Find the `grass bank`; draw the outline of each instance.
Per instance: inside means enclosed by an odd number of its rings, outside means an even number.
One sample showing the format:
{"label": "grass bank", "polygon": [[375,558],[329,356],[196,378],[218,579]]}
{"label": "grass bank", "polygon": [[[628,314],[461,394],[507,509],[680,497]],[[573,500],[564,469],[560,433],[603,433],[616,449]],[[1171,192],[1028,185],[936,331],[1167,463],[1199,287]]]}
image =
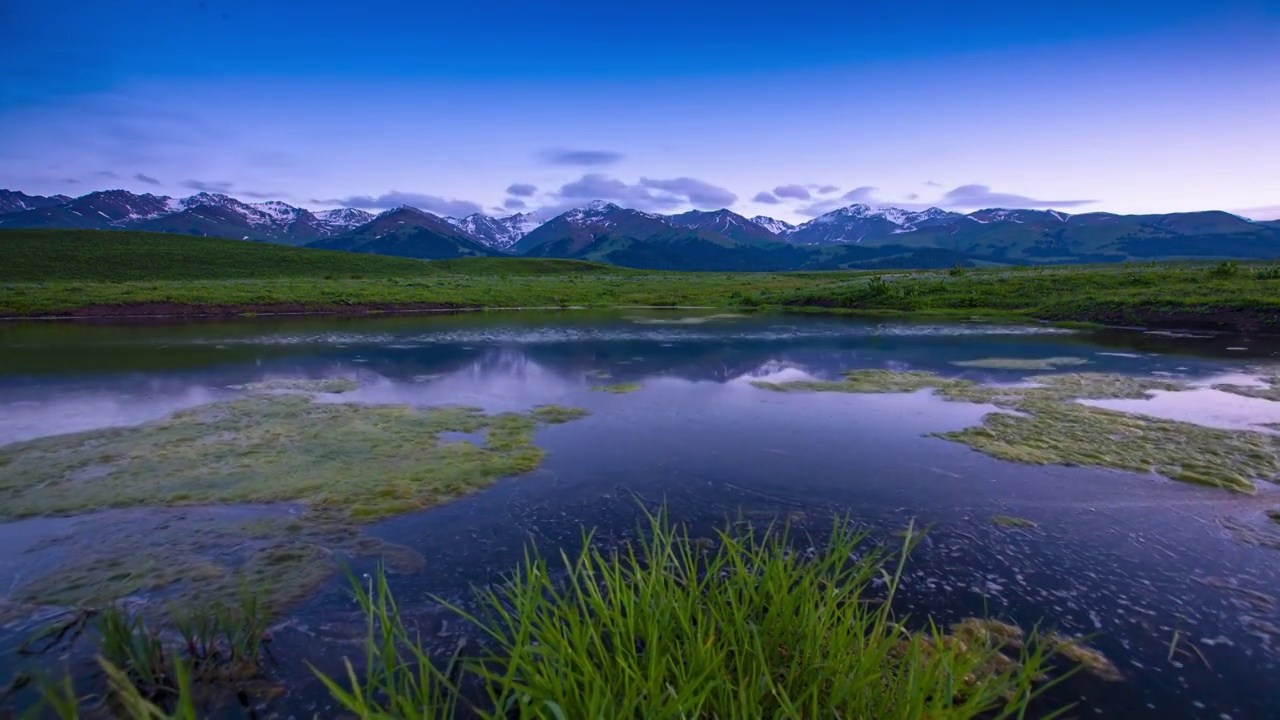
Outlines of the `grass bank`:
{"label": "grass bank", "polygon": [[79,231],[0,231],[0,317],[159,315],[229,315],[287,312],[356,313],[403,310],[646,305],[837,311],[876,314],[998,318],[1257,331],[1280,331],[1280,266],[1264,263],[1166,264],[969,269],[942,271],[739,273],[639,271],[595,263],[539,258],[486,258],[428,261],[304,249],[249,242],[142,233]]}
{"label": "grass bank", "polygon": [[[995,620],[970,619],[946,629],[920,618],[908,625],[891,610],[911,541],[898,552],[875,547],[866,536],[837,521],[829,539],[806,549],[783,528],[724,530],[714,538],[689,538],[659,515],[638,541],[622,551],[602,552],[585,537],[582,551],[551,563],[534,551],[500,587],[478,591],[479,612],[452,608],[482,641],[446,664],[426,651],[411,618],[403,616],[384,575],[353,581],[368,627],[363,655],[347,659],[345,677],[320,677],[337,704],[355,717],[593,718],[597,717],[846,718],[982,718],[1053,717],[1041,696],[1047,688],[1081,668],[1109,680],[1121,679],[1113,664],[1075,639],[1047,633],[1031,633]],[[146,625],[114,614],[100,628],[103,677],[64,682],[45,694],[62,709],[94,702],[87,691],[106,685],[105,704],[127,710],[123,717],[194,718],[212,696],[202,686],[219,684],[236,693],[251,690],[262,643],[262,631],[233,633],[238,617],[253,631],[252,612],[225,613],[204,626],[189,620],[179,625],[176,646],[166,650]]]}

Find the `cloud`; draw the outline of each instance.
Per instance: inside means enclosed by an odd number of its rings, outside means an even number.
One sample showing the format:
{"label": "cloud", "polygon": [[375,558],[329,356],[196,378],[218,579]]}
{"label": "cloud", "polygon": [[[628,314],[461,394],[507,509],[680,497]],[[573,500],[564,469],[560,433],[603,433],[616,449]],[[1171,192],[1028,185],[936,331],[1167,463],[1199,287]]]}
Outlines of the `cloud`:
{"label": "cloud", "polygon": [[617,152],[598,150],[547,149],[541,152],[540,157],[543,162],[553,165],[580,166],[600,166],[613,164],[621,160],[624,156]]}
{"label": "cloud", "polygon": [[774,195],[780,198],[789,198],[803,200],[807,200],[811,199],[811,194],[804,186],[795,184],[777,186],[773,191]]}
{"label": "cloud", "polygon": [[110,171],[98,171],[94,173],[95,176],[102,177],[110,179],[119,179],[119,175],[114,172]]}
{"label": "cloud", "polygon": [[152,185],[159,185],[161,184],[159,180],[153,177],[141,173],[137,173],[132,177],[137,181]]}
{"label": "cloud", "polygon": [[943,187],[943,184],[931,180],[927,180],[922,183],[926,186],[931,187]]}
{"label": "cloud", "polygon": [[737,195],[728,190],[694,178],[682,177],[668,180],[641,178],[640,185],[650,188],[661,190],[687,199],[689,203],[695,207],[716,209],[729,207],[737,201]]}
{"label": "cloud", "polygon": [[266,191],[239,190],[236,194],[254,199],[277,199],[290,197],[287,193]]}
{"label": "cloud", "polygon": [[503,204],[504,208],[511,210],[518,210],[525,209],[528,205],[523,201],[516,198],[507,198]]}
{"label": "cloud", "polygon": [[60,181],[66,184],[78,184],[81,182],[77,179],[71,178],[65,178]]}
{"label": "cloud", "polygon": [[459,217],[482,212],[482,207],[478,204],[470,201],[446,199],[438,196],[407,192],[392,191],[378,196],[359,195],[342,198],[313,201],[322,204],[369,209],[383,210],[407,205],[441,215]]}
{"label": "cloud", "polygon": [[690,206],[701,207],[722,207],[736,202],[737,196],[725,189],[694,178],[681,178],[665,179],[643,178],[634,185],[601,173],[589,173],[577,180],[564,185],[553,195],[557,200],[543,209],[548,211],[569,209],[585,201],[596,200],[610,201],[626,207],[648,212],[655,212]]}
{"label": "cloud", "polygon": [[810,217],[817,217],[854,203],[877,205],[881,203],[873,196],[877,188],[871,186],[860,186],[845,193],[839,198],[821,200],[800,208],[796,212],[802,215]]}
{"label": "cloud", "polygon": [[510,195],[522,197],[532,197],[537,191],[537,187],[531,184],[523,183],[513,183],[505,190]]}
{"label": "cloud", "polygon": [[860,186],[844,194],[841,198],[852,203],[874,203],[873,193],[878,189],[872,186]]}
{"label": "cloud", "polygon": [[824,195],[833,193],[839,191],[839,187],[832,185],[824,185],[817,188],[817,192]]}
{"label": "cloud", "polygon": [[224,193],[228,191],[233,187],[233,183],[226,181],[202,181],[193,179],[184,181],[181,186],[203,192],[220,193]]}
{"label": "cloud", "polygon": [[910,193],[905,196],[905,199],[912,201],[918,200],[920,197],[920,195],[916,193]]}
{"label": "cloud", "polygon": [[993,192],[989,186],[977,184],[970,184],[957,187],[943,194],[944,204],[951,207],[970,208],[988,208],[993,207],[1016,208],[1058,207],[1073,207],[1095,203],[1097,200],[1045,200],[1009,193]]}
{"label": "cloud", "polygon": [[752,198],[753,202],[774,205],[782,203],[776,196],[769,192],[765,191],[761,191]]}

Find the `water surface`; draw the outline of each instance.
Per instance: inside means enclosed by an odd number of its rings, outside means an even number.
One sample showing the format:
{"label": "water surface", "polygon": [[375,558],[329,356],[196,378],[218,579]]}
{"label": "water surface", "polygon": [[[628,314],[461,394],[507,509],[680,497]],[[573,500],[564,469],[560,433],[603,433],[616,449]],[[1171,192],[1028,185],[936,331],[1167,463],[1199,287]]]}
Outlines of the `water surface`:
{"label": "water surface", "polygon": [[[895,395],[772,393],[751,386],[752,379],[836,378],[840,371],[862,368],[926,370],[988,382],[1018,382],[1029,372],[960,368],[954,362],[994,358],[1077,357],[1088,361],[1075,370],[1163,375],[1207,384],[1273,358],[1280,346],[1265,338],[1110,331],[1091,332],[980,323],[874,322],[833,317],[646,311],[573,311],[244,321],[171,325],[20,323],[0,325],[0,444],[74,431],[147,422],[184,408],[238,396],[237,385],[280,378],[354,378],[362,387],[333,399],[372,403],[467,404],[498,412],[554,403],[588,408],[590,417],[540,431],[535,441],[550,452],[542,468],[445,506],[381,522],[370,532],[419,551],[427,561],[423,571],[394,577],[398,597],[443,648],[457,642],[457,631],[433,597],[466,601],[470,587],[497,581],[512,568],[531,539],[546,551],[577,546],[585,526],[603,544],[633,537],[643,508],[665,507],[697,532],[708,532],[731,516],[765,522],[784,517],[819,536],[834,515],[848,516],[885,537],[910,521],[932,527],[910,564],[903,608],[947,622],[976,614],[1091,636],[1128,676],[1121,684],[1075,678],[1054,699],[1080,703],[1080,716],[1175,718],[1277,718],[1280,610],[1252,595],[1280,596],[1277,550],[1241,545],[1218,523],[1219,517],[1253,519],[1280,501],[1270,485],[1253,498],[1174,483],[1152,476],[1089,468],[1037,467],[1002,462],[929,434],[975,425],[991,407],[941,401],[927,392]],[[363,629],[341,578],[298,608],[276,646],[329,665],[359,649],[350,641]],[[0,524],[0,589],[21,585],[47,537],[95,533],[93,524],[130,522],[124,517]],[[1272,403],[1207,390],[1194,401],[1134,401],[1122,408],[1240,429],[1275,420]],[[993,527],[988,519],[997,513],[1029,518],[1040,526],[1028,531]],[[1168,654],[1174,632],[1193,641],[1204,658]],[[636,382],[643,388],[627,396],[592,392],[591,385]],[[314,689],[299,685],[287,702],[318,703]],[[286,659],[281,674],[306,674]]]}

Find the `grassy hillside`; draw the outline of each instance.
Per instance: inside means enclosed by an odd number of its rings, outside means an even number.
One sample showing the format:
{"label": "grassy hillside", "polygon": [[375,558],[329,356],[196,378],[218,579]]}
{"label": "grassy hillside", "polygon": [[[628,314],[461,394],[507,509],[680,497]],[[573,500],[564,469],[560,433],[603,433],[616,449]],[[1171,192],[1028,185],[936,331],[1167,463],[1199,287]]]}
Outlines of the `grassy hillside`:
{"label": "grassy hillside", "polygon": [[0,282],[206,280],[264,278],[313,278],[362,276],[369,277],[412,276],[435,272],[424,262],[402,258],[294,248],[282,245],[148,232],[85,230],[1,230],[0,235]]}

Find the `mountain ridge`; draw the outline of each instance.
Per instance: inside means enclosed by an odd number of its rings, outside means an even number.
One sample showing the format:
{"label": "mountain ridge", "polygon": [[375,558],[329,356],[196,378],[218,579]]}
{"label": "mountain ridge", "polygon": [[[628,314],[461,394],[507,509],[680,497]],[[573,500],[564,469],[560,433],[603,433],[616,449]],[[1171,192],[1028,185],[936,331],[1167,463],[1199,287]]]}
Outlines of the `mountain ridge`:
{"label": "mountain ridge", "polygon": [[110,189],[77,197],[32,195],[0,189],[0,228],[129,229],[259,241],[321,248],[435,259],[515,254],[551,258],[582,259],[651,269],[758,270],[933,266],[948,264],[1041,264],[1162,259],[1267,259],[1280,257],[1280,221],[1255,221],[1222,211],[1135,215],[1095,212],[1074,214],[1053,210],[987,208],[964,214],[935,207],[919,210],[852,204],[796,225],[765,216],[748,218],[727,209],[659,215],[596,200],[546,220],[531,212],[498,217],[476,213],[463,218],[444,217],[407,205],[375,214],[352,208],[313,211],[276,201],[249,204],[224,194],[202,192],[182,199]]}

